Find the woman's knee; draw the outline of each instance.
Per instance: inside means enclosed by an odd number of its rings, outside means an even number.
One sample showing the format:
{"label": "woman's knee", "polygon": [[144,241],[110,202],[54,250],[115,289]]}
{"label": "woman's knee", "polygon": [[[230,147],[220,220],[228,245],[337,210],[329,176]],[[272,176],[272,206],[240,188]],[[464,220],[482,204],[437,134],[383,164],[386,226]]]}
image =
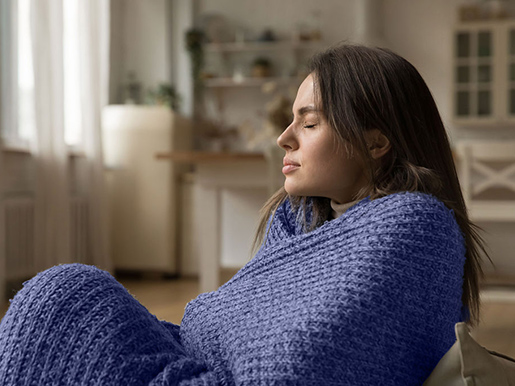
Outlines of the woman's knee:
{"label": "woman's knee", "polygon": [[57,265],[41,272],[23,284],[23,288],[17,293],[11,301],[10,308],[24,305],[23,308],[43,302],[45,302],[47,308],[51,305],[67,301],[79,300],[79,298],[92,289],[101,287],[121,285],[108,273],[94,266],[74,263],[75,264],[67,264]]}
{"label": "woman's knee", "polygon": [[101,270],[94,266],[74,263],[72,264],[65,264],[57,265],[38,273],[31,279],[25,282],[23,289],[43,288],[47,291],[53,288],[74,286],[78,283],[84,283],[94,281],[99,282],[115,280],[108,272]]}

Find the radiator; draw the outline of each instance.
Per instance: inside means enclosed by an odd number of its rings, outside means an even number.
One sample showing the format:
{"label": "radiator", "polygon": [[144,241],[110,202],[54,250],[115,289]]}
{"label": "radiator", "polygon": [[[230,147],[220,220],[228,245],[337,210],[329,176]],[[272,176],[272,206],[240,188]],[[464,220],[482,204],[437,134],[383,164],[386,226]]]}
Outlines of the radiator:
{"label": "radiator", "polygon": [[17,280],[26,278],[32,276],[35,272],[35,251],[34,247],[35,233],[35,220],[34,199],[30,197],[5,198],[4,205],[5,212],[4,217],[5,221],[4,226],[5,256],[6,280]]}
{"label": "radiator", "polygon": [[87,198],[79,197],[74,197],[71,201],[70,238],[71,260],[78,263],[89,264],[94,264],[91,260],[91,255],[89,252],[90,243],[89,220],[89,204]]}
{"label": "radiator", "polygon": [[[12,198],[6,198],[3,205],[4,209],[4,233],[3,238],[5,242],[5,281],[25,279],[32,277],[37,273],[35,239],[35,216],[34,199],[30,197],[16,197]],[[70,261],[82,263],[91,264],[89,249],[89,207],[87,198],[73,197],[71,201],[70,214]]]}

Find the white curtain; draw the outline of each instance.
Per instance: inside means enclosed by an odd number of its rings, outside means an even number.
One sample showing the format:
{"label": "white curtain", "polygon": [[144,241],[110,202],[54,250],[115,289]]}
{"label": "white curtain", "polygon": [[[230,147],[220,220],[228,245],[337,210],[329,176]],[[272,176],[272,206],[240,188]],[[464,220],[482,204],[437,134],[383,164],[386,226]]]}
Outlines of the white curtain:
{"label": "white curtain", "polygon": [[[70,235],[71,203],[68,147],[65,142],[64,123],[63,14],[63,0],[31,0],[31,22],[33,50],[37,139],[35,152],[36,168],[36,237],[37,271],[45,269],[53,265],[76,261],[71,254]],[[80,1],[79,21],[81,62],[80,75],[82,82],[80,89],[83,121],[83,143],[87,166],[87,172],[84,177],[83,186],[87,187],[87,197],[89,202],[88,241],[88,263],[94,264],[104,269],[111,270],[107,241],[106,204],[102,171],[102,154],[100,116],[102,107],[107,101],[107,84],[109,17],[109,1],[95,0]]]}
{"label": "white curtain", "polygon": [[37,138],[35,151],[36,175],[36,209],[35,213],[36,223],[35,235],[36,253],[36,269],[40,271],[53,265],[73,261],[70,251],[70,202],[68,150],[64,140],[64,97],[63,48],[62,44],[63,30],[63,11],[62,2],[58,0],[32,0],[31,5],[31,24],[33,48],[33,58]]}
{"label": "white curtain", "polygon": [[79,2],[79,31],[80,45],[79,49],[81,66],[82,113],[83,141],[87,164],[87,193],[89,201],[89,213],[90,257],[93,264],[112,273],[112,264],[109,256],[108,233],[108,218],[107,197],[103,173],[104,167],[102,147],[101,122],[101,110],[108,104],[109,82],[109,47],[110,15],[110,2],[105,0],[88,0]]}

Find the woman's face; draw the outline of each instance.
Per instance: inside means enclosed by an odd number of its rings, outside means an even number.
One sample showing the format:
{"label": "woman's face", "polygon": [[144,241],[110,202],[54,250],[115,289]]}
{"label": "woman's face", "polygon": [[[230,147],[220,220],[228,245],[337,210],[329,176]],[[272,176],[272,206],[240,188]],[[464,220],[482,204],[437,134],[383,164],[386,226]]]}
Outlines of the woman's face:
{"label": "woman's face", "polygon": [[337,146],[334,130],[330,127],[322,111],[317,110],[321,107],[315,105],[313,76],[309,75],[299,87],[293,106],[294,120],[277,139],[277,144],[286,151],[283,170],[285,177],[285,189],[289,195],[300,196],[326,197],[341,203],[352,201],[355,193],[367,184],[367,180],[362,161],[355,150],[351,158],[343,146]]}

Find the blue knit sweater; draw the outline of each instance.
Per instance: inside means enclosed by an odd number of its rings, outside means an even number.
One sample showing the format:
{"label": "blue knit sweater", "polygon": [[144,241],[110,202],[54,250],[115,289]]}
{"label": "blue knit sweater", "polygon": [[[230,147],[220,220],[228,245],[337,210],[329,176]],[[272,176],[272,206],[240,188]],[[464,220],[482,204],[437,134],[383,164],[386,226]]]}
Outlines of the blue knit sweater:
{"label": "blue knit sweater", "polygon": [[188,304],[181,326],[158,320],[125,291],[109,274],[92,267],[75,264],[54,267],[32,278],[16,296],[0,326],[0,385],[38,384],[172,385],[420,385],[455,341],[454,324],[461,321],[461,300],[465,254],[464,239],[452,212],[434,197],[426,194],[402,192],[374,200],[363,199],[341,216],[308,233],[304,233],[287,201],[280,207],[269,227],[268,238],[255,257],[228,282],[216,291],[202,294]]}

